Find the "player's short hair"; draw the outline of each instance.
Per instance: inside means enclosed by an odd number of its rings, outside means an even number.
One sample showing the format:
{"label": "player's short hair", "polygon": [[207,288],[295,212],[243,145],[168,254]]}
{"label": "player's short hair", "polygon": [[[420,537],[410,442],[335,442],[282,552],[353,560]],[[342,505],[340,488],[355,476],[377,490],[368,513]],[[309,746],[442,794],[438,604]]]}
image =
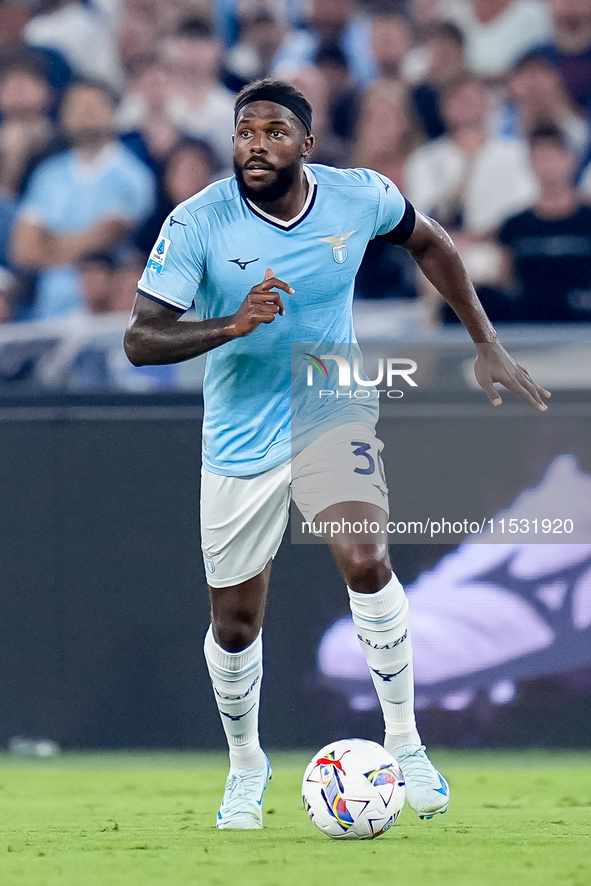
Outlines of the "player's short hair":
{"label": "player's short hair", "polygon": [[239,113],[246,105],[256,101],[267,100],[281,105],[292,111],[304,125],[307,135],[311,133],[312,109],[310,104],[303,94],[287,81],[265,78],[248,83],[237,95],[234,107],[234,119],[236,124]]}
{"label": "player's short hair", "polygon": [[527,139],[530,150],[541,143],[550,143],[564,151],[570,151],[570,147],[567,139],[564,133],[558,126],[551,122],[548,122],[534,127],[528,134]]}

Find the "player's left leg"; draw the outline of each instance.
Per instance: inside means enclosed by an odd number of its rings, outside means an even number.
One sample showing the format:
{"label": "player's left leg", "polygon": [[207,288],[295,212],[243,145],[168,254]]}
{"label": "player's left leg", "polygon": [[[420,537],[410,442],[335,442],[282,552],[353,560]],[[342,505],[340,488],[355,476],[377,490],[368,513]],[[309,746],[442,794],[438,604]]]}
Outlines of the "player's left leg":
{"label": "player's left leg", "polygon": [[356,523],[367,519],[368,524],[378,523],[380,530],[364,542],[329,543],[337,564],[347,584],[351,611],[381,705],[385,722],[385,747],[397,760],[405,777],[407,802],[421,818],[431,818],[435,814],[445,812],[449,801],[449,786],[427,757],[416,727],[414,709],[414,687],[408,601],[403,588],[391,568],[385,533],[387,513],[374,504],[358,501],[338,503],[327,508],[316,517],[317,521]]}
{"label": "player's left leg", "polygon": [[352,422],[334,428],[319,436],[292,460],[292,492],[294,500],[307,523],[323,534],[347,583],[352,614],[384,715],[386,731],[385,746],[398,761],[405,777],[407,801],[420,817],[430,817],[446,810],[449,798],[447,784],[427,758],[416,728],[414,713],[414,689],[408,603],[402,586],[392,571],[387,546],[388,493],[381,457],[382,443],[375,435],[375,428],[362,422]]}

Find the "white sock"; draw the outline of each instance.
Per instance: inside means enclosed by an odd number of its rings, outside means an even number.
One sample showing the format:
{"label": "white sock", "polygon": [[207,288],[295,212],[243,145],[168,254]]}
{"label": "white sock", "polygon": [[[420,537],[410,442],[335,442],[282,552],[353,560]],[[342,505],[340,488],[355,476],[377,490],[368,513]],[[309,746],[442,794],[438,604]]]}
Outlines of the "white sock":
{"label": "white sock", "polygon": [[348,588],[350,607],[360,643],[365,655],[382,709],[385,723],[385,747],[394,756],[397,749],[407,745],[421,745],[420,738],[416,728],[414,709],[414,684],[409,619],[408,615],[409,605],[403,588],[393,572],[391,579],[386,586],[376,593],[370,594],[357,593]]}
{"label": "white sock", "polygon": [[262,631],[249,647],[237,653],[227,652],[215,642],[211,624],[205,637],[204,648],[206,662],[213,687],[216,701],[229,746],[230,770],[259,768],[265,764],[265,757],[259,743],[258,722],[260,690],[263,671],[262,650]]}

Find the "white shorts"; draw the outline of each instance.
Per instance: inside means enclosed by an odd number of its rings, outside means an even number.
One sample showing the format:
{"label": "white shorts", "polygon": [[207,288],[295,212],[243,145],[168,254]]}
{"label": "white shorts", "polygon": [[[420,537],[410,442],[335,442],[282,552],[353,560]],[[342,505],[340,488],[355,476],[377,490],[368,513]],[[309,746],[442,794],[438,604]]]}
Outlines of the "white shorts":
{"label": "white shorts", "polygon": [[202,469],[201,503],[201,524],[202,548],[208,584],[214,587],[225,587],[238,584],[259,574],[276,554],[288,522],[291,497],[307,522],[312,522],[318,513],[339,502],[358,501],[375,504],[388,514],[388,494],[381,459],[382,441],[377,438],[373,426],[362,423],[349,423],[330,430],[319,437],[293,458],[263,473],[248,477],[233,477],[218,475]]}

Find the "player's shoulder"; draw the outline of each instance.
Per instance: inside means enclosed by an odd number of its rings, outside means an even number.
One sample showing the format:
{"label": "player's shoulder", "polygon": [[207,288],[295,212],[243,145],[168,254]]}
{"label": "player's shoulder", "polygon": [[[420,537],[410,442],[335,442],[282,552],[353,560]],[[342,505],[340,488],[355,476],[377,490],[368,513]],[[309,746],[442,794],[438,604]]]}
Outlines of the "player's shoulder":
{"label": "player's shoulder", "polygon": [[234,175],[214,182],[207,186],[196,194],[190,197],[178,205],[175,210],[175,214],[185,213],[194,217],[204,214],[216,215],[223,206],[231,207],[239,198],[239,193]]}
{"label": "player's shoulder", "polygon": [[387,176],[367,168],[337,168],[319,165],[311,165],[312,170],[317,179],[319,188],[333,194],[339,203],[345,200],[358,211],[362,210],[380,211],[380,207],[397,204],[403,199],[396,185]]}
{"label": "player's shoulder", "polygon": [[388,178],[373,170],[365,168],[340,168],[316,164],[310,164],[310,169],[314,174],[320,186],[328,186],[350,190],[355,189],[370,189],[379,193],[380,187],[387,190],[393,183]]}

